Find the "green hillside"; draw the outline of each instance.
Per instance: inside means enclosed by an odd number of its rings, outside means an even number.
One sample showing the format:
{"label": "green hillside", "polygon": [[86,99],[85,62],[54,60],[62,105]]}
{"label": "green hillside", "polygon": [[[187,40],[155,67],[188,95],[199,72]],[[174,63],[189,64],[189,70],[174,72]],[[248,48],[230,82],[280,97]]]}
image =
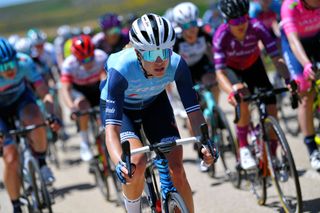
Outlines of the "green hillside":
{"label": "green hillside", "polygon": [[[0,8],[0,35],[8,35],[14,33],[23,34],[29,27],[38,27],[43,29],[50,34],[53,35],[57,26],[64,24],[76,25],[78,26],[89,25],[93,27],[97,27],[96,21],[98,16],[106,12],[116,12],[121,14],[125,14],[129,12],[136,12],[140,14],[148,12],[153,12],[161,14],[168,8],[182,1],[174,0],[160,0],[156,1],[144,0],[46,0],[44,1],[34,2],[26,4],[13,6],[5,8]],[[193,2],[198,5],[203,12],[211,0],[198,0]]]}

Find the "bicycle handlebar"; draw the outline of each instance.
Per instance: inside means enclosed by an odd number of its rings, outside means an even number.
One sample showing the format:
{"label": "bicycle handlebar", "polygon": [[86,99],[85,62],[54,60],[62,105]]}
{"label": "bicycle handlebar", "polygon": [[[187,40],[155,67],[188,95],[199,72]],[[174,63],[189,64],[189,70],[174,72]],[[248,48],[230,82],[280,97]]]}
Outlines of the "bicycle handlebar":
{"label": "bicycle handlebar", "polygon": [[[235,108],[235,116],[234,123],[238,123],[238,122],[240,118],[240,104],[238,104],[242,101],[249,102],[255,102],[259,100],[259,101],[272,96],[274,95],[281,94],[281,93],[289,91],[289,89],[285,87],[283,88],[278,88],[270,90],[265,91],[261,90],[257,93],[243,97],[241,98],[240,96],[237,98],[236,99],[238,103],[236,107]],[[297,88],[292,88],[291,105],[294,110],[298,105],[299,97],[296,91]]]}
{"label": "bicycle handlebar", "polygon": [[86,110],[82,110],[76,111],[71,113],[71,118],[72,118],[74,114],[77,117],[85,115],[95,115],[100,113],[100,109],[97,107],[92,107],[94,108],[90,108]]}
{"label": "bicycle handlebar", "polygon": [[129,174],[129,178],[131,174],[131,159],[130,161],[131,155],[133,155],[147,153],[154,151],[166,152],[170,151],[173,147],[180,145],[186,145],[186,144],[199,142],[203,145],[208,148],[211,154],[215,159],[215,162],[218,158],[218,156],[216,148],[212,141],[210,140],[208,132],[208,127],[206,123],[203,123],[200,128],[201,132],[201,136],[184,138],[185,139],[180,139],[169,141],[163,142],[147,145],[143,147],[135,149],[134,149],[130,151],[130,145],[129,141],[126,141],[122,143],[123,154],[122,155],[122,161],[126,163],[126,169],[127,167]]}
{"label": "bicycle handlebar", "polygon": [[48,125],[46,123],[42,123],[42,124],[33,125],[29,125],[22,128],[10,130],[9,131],[8,133],[11,135],[15,135],[17,136],[21,135],[25,135],[35,129],[46,126]]}

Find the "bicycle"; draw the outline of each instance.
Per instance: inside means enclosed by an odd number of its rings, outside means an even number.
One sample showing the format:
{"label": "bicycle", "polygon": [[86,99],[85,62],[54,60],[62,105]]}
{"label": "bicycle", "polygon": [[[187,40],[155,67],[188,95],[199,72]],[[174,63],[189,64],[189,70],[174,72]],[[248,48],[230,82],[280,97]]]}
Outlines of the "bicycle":
{"label": "bicycle", "polygon": [[[291,113],[288,109],[291,105],[290,95],[289,97],[286,93],[284,93],[276,95],[277,103],[277,109],[280,114],[282,120],[285,128],[287,132],[293,136],[298,136],[300,132],[300,127],[298,122],[294,122],[297,120],[297,114],[295,113]],[[273,77],[273,84],[275,88],[281,88],[285,86],[284,82],[283,82],[282,78],[278,72],[276,72]]]}
{"label": "bicycle", "polygon": [[[201,127],[202,136],[198,137],[193,137],[152,144],[139,148],[130,151],[130,145],[129,141],[122,142],[122,151],[123,149],[122,161],[126,163],[126,168],[128,168],[129,176],[130,178],[131,170],[131,155],[147,153],[155,152],[153,153],[157,154],[153,157],[148,156],[147,167],[145,173],[145,187],[144,191],[147,196],[149,207],[153,213],[158,213],[163,212],[167,213],[180,212],[185,213],[189,212],[184,201],[175,188],[169,174],[168,160],[165,157],[165,153],[170,152],[172,148],[179,145],[183,145],[191,143],[198,142],[207,147],[210,151],[213,157],[214,155],[216,160],[218,157],[214,143],[208,142],[210,141],[207,124],[203,124]],[[155,172],[155,168],[159,173],[159,177],[161,192],[161,196],[159,191]]]}
{"label": "bicycle", "polygon": [[[215,100],[210,90],[212,85],[195,84],[194,89],[198,93],[200,100],[199,102],[203,111],[204,116],[209,124],[210,137],[218,146],[220,157],[225,173],[229,180],[233,179],[236,173],[235,166],[233,165],[236,160],[235,155],[236,157],[237,144],[236,140],[235,140],[230,126],[225,114],[220,107],[216,105]],[[215,177],[215,164],[212,164],[209,168],[208,173],[211,177]]]}
{"label": "bicycle", "polygon": [[20,201],[26,205],[28,212],[38,212],[42,213],[44,209],[45,210],[52,213],[52,204],[54,203],[47,187],[41,174],[39,166],[37,160],[33,157],[31,148],[30,148],[27,137],[28,133],[38,128],[48,126],[45,123],[37,125],[29,125],[21,128],[19,123],[16,119],[15,123],[16,129],[10,130],[9,133],[11,136],[15,137],[18,145],[18,149],[21,162],[21,171],[22,191],[22,195]]}
{"label": "bicycle", "polygon": [[[104,129],[98,127],[100,126],[98,122],[99,117],[100,113],[100,109],[97,107],[91,108],[87,110],[81,111],[73,112],[74,115],[78,117],[80,116],[89,115],[89,125],[94,138],[95,150],[96,154],[95,154],[93,159],[89,162],[90,168],[90,172],[94,174],[96,183],[102,194],[107,201],[110,201],[110,188],[108,180],[108,177],[111,177],[114,186],[116,191],[117,203],[119,205],[123,205],[122,201],[121,186],[117,179],[115,171],[115,167],[110,158],[106,148],[105,139]],[[79,125],[76,121],[77,126],[77,130],[79,130]]]}
{"label": "bicycle", "polygon": [[[276,119],[270,115],[268,115],[266,105],[263,101],[268,97],[288,91],[288,88],[279,88],[271,90],[258,89],[257,93],[241,98],[241,100],[252,103],[257,106],[259,118],[259,122],[255,125],[251,119],[249,127],[249,135],[251,135],[251,147],[250,147],[257,164],[257,168],[250,171],[246,171],[242,170],[239,161],[237,166],[238,174],[238,178],[234,180],[234,185],[239,188],[241,184],[241,179],[246,176],[251,183],[251,188],[257,199],[259,205],[264,205],[267,198],[267,192],[268,178],[270,176],[275,186],[283,208],[285,212],[296,212],[298,213],[302,211],[302,198],[299,180],[295,164],[289,145],[281,128]],[[270,145],[271,141],[270,131],[272,131],[277,138],[278,147],[274,154],[272,153]],[[240,105],[237,105],[235,123],[237,123],[240,117]],[[297,108],[298,100],[296,94],[294,93],[292,106]],[[288,188],[285,184],[289,184]],[[238,101],[241,101],[238,96]],[[290,191],[287,193],[286,189]],[[292,182],[293,184],[289,185]]]}

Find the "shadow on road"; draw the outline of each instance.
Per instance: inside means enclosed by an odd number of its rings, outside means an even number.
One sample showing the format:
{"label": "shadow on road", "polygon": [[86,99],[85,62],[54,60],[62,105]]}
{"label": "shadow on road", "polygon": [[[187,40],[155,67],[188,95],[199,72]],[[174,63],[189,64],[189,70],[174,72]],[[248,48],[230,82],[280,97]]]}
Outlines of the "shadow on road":
{"label": "shadow on road", "polygon": [[320,209],[320,198],[315,198],[317,199],[307,200],[303,201],[303,212],[318,213],[319,213]]}
{"label": "shadow on road", "polygon": [[81,184],[73,185],[65,187],[59,189],[55,189],[53,192],[53,194],[55,198],[59,197],[64,198],[66,194],[70,194],[73,191],[79,191],[88,190],[92,189],[96,187],[96,185],[88,184],[89,183],[85,183]]}

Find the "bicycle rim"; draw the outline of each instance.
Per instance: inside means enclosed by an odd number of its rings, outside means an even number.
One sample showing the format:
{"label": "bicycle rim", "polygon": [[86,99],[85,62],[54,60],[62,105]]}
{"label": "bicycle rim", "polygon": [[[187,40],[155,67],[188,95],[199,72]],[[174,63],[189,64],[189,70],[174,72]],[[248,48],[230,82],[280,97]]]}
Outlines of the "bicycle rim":
{"label": "bicycle rim", "polygon": [[167,199],[164,204],[165,206],[166,213],[187,213],[189,212],[181,196],[176,192],[170,192],[167,197]]}
{"label": "bicycle rim", "polygon": [[237,144],[235,140],[231,129],[228,121],[224,113],[221,109],[221,108],[217,106],[217,112],[222,126],[218,127],[217,131],[220,137],[220,142],[219,146],[220,158],[229,181],[230,181],[237,187],[239,187],[240,183],[240,174],[237,164],[238,166]]}
{"label": "bicycle rim", "polygon": [[266,131],[267,132],[272,128],[277,137],[278,145],[276,152],[272,154],[268,143],[267,149],[269,166],[271,173],[272,180],[275,185],[280,201],[285,212],[296,213],[300,213],[302,208],[302,201],[300,185],[298,175],[289,145],[287,141],[283,132],[278,123],[273,117],[269,116],[264,123]]}

